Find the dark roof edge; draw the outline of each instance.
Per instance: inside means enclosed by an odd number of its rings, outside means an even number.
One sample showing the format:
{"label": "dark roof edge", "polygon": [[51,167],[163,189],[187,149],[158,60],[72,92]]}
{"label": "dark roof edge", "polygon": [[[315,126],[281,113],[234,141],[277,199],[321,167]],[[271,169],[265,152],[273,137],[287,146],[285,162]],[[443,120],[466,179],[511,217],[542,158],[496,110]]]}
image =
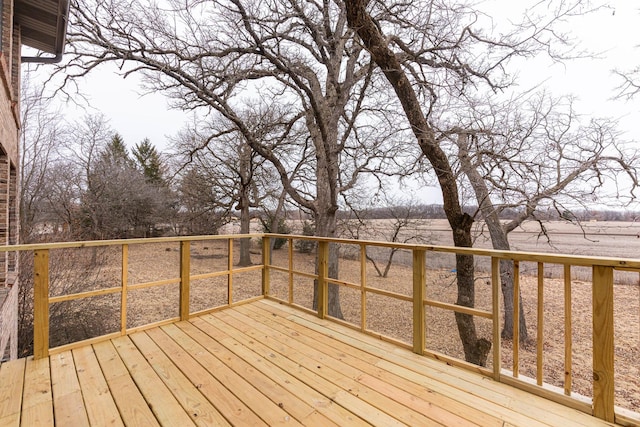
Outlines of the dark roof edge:
{"label": "dark roof edge", "polygon": [[21,57],[21,62],[26,63],[59,63],[63,57],[66,40],[67,27],[69,18],[69,7],[70,5],[69,0],[58,0],[58,11],[57,20],[56,41],[54,56],[25,56]]}

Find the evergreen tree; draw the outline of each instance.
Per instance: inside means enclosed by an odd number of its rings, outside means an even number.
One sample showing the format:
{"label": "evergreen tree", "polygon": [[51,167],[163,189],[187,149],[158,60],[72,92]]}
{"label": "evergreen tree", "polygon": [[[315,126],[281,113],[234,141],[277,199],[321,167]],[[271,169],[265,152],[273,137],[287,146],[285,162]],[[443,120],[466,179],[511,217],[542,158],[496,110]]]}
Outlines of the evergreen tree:
{"label": "evergreen tree", "polygon": [[137,164],[141,169],[144,175],[149,183],[158,185],[164,183],[163,174],[163,164],[160,155],[155,147],[148,138],[146,138],[133,148],[132,153]]}
{"label": "evergreen tree", "polygon": [[134,167],[134,163],[130,156],[127,148],[121,135],[116,133],[104,149],[101,156],[101,160],[102,160],[113,166],[118,166],[122,168]]}

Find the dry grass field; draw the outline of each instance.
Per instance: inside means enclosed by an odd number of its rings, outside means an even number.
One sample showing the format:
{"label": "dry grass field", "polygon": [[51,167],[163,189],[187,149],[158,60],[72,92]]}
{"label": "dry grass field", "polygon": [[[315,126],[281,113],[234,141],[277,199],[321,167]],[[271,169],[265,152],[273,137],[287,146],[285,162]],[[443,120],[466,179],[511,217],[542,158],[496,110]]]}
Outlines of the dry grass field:
{"label": "dry grass field", "polygon": [[[640,289],[637,272],[617,277],[615,288],[616,405],[640,412],[640,370],[637,362],[640,358]],[[635,235],[640,225],[617,223],[589,223],[586,238],[565,223],[550,225],[553,246],[548,245],[529,226],[512,236],[514,248],[527,251],[634,257],[640,256],[640,240]],[[576,271],[572,276],[573,392],[591,397],[591,284],[587,276]],[[544,321],[544,381],[562,388],[564,375],[563,282],[552,274],[545,278]],[[179,270],[179,244],[158,244],[131,245],[129,249],[128,285],[177,278]],[[168,284],[128,292],[127,327],[133,327],[178,315],[178,284]],[[366,294],[366,329],[410,343],[412,331],[410,303],[372,294]],[[520,375],[535,378],[536,372],[537,279],[527,274],[531,266],[522,264],[521,286],[530,340],[520,350]],[[429,308],[426,314],[427,347],[454,357],[463,357],[453,314],[445,310]],[[90,328],[91,322],[84,321],[90,336],[118,330],[120,295],[95,297],[81,309],[69,307],[65,310],[82,320],[86,314],[99,321],[99,328]],[[451,269],[455,259],[450,255],[432,256],[428,254],[427,297],[453,303],[456,296],[455,276]],[[369,286],[411,296],[412,272],[408,262],[411,253],[396,253],[388,278],[379,278],[371,263],[367,262],[366,281]],[[227,241],[192,242],[191,275],[227,270]],[[192,312],[226,304],[229,299],[227,277],[221,276],[207,279],[192,280],[190,308]],[[109,287],[120,281],[120,248],[112,247],[98,251],[101,268],[82,280],[92,288]],[[230,300],[235,301],[261,295],[260,270],[233,274]],[[360,261],[356,251],[342,246],[339,279],[360,284]],[[341,305],[346,321],[359,325],[361,317],[361,294],[357,290],[341,288]],[[491,309],[491,291],[486,268],[488,260],[478,259],[476,307]],[[429,244],[450,245],[443,223],[420,224],[408,233],[423,233]],[[297,275],[294,279],[293,302],[311,309],[313,280]],[[272,272],[271,281],[272,296],[285,300],[289,298],[288,273]],[[293,250],[294,270],[314,273],[314,254],[303,254]],[[59,271],[80,270],[78,259],[64,255],[60,260]],[[511,369],[512,343],[505,340],[502,344],[502,368]],[[288,267],[287,245],[273,253],[273,265]],[[491,325],[488,320],[475,319],[479,335],[491,340]],[[52,345],[59,345],[73,338],[61,328],[56,331],[53,325]],[[259,242],[254,241],[253,262],[260,263]],[[487,246],[480,235],[477,246]],[[381,260],[387,256],[380,252],[374,255]],[[88,259],[90,249],[81,249]],[[234,243],[235,260],[239,242]]]}

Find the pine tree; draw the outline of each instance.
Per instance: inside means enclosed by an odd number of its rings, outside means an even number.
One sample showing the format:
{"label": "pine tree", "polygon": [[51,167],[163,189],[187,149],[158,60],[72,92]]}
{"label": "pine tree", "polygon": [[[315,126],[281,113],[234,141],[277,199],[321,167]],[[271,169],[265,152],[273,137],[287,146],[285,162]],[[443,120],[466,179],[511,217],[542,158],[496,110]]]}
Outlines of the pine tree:
{"label": "pine tree", "polygon": [[116,132],[101,154],[101,160],[105,161],[113,166],[118,166],[122,168],[130,167],[134,167],[134,163],[130,156],[127,148],[121,135]]}
{"label": "pine tree", "polygon": [[164,182],[163,173],[163,164],[160,155],[155,147],[147,137],[144,140],[137,144],[132,151],[133,155],[138,166],[140,167],[148,182],[154,184],[161,184]]}

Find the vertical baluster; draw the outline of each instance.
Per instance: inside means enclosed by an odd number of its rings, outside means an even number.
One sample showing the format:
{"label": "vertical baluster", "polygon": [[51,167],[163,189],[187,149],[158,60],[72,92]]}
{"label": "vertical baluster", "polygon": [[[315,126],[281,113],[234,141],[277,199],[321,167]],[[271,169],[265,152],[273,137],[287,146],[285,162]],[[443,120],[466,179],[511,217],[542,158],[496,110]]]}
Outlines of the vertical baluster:
{"label": "vertical baluster", "polygon": [[425,346],[425,310],[424,306],[426,279],[426,251],[422,249],[413,249],[413,352],[419,354],[423,354]]}
{"label": "vertical baluster", "polygon": [[263,266],[262,273],[262,295],[266,297],[270,295],[270,266],[271,252],[270,254],[271,246],[271,238],[267,236],[262,236],[262,262]]}
{"label": "vertical baluster", "polygon": [[43,249],[34,251],[34,358],[37,359],[48,357],[49,345],[49,249]]}
{"label": "vertical baluster", "polygon": [[180,303],[179,315],[181,320],[189,320],[190,288],[190,241],[181,241],[180,244]]}
{"label": "vertical baluster", "polygon": [[565,364],[564,387],[564,393],[569,396],[571,395],[572,383],[572,312],[571,281],[571,265],[564,265],[564,307],[565,329]]}
{"label": "vertical baluster", "polygon": [[520,297],[519,266],[519,261],[515,260],[513,262],[513,341],[512,339],[513,346],[513,375],[516,379],[519,375],[519,343],[520,339],[519,335],[520,323],[520,302],[519,295]]}
{"label": "vertical baluster", "polygon": [[537,313],[537,361],[536,380],[538,385],[542,386],[544,377],[543,372],[543,357],[544,335],[544,264],[541,262],[538,263],[538,274]]}
{"label": "vertical baluster", "polygon": [[233,302],[233,272],[232,274],[233,266],[233,239],[229,237],[228,242],[228,270],[227,279],[228,303],[230,306]]}
{"label": "vertical baluster", "polygon": [[613,280],[613,267],[593,266],[593,276],[592,300],[593,309],[593,415],[609,422],[614,422],[614,321],[613,317],[614,303]]}
{"label": "vertical baluster", "polygon": [[294,289],[293,260],[293,239],[290,238],[289,241],[288,256],[289,276],[288,280],[289,290],[289,304],[293,304],[294,298]]}
{"label": "vertical baluster", "polygon": [[492,305],[493,317],[492,321],[493,331],[493,374],[496,381],[500,381],[501,359],[501,342],[500,319],[500,292],[501,288],[500,283],[500,259],[493,257],[491,259],[491,274],[492,296]]}
{"label": "vertical baluster", "polygon": [[317,305],[318,317],[323,319],[327,317],[328,303],[328,281],[327,283],[328,274],[329,242],[324,241],[320,241],[318,245],[318,301]]}
{"label": "vertical baluster", "polygon": [[128,244],[123,244],[122,247],[121,284],[122,289],[121,292],[121,322],[120,329],[121,335],[126,335],[127,325],[127,312],[128,270],[128,251],[129,247]]}
{"label": "vertical baluster", "polygon": [[366,284],[366,261],[367,263],[366,254],[366,245],[361,243],[360,248],[360,269],[361,297],[361,320],[360,318],[361,326],[361,330],[363,333],[366,329],[366,290],[365,292]]}

